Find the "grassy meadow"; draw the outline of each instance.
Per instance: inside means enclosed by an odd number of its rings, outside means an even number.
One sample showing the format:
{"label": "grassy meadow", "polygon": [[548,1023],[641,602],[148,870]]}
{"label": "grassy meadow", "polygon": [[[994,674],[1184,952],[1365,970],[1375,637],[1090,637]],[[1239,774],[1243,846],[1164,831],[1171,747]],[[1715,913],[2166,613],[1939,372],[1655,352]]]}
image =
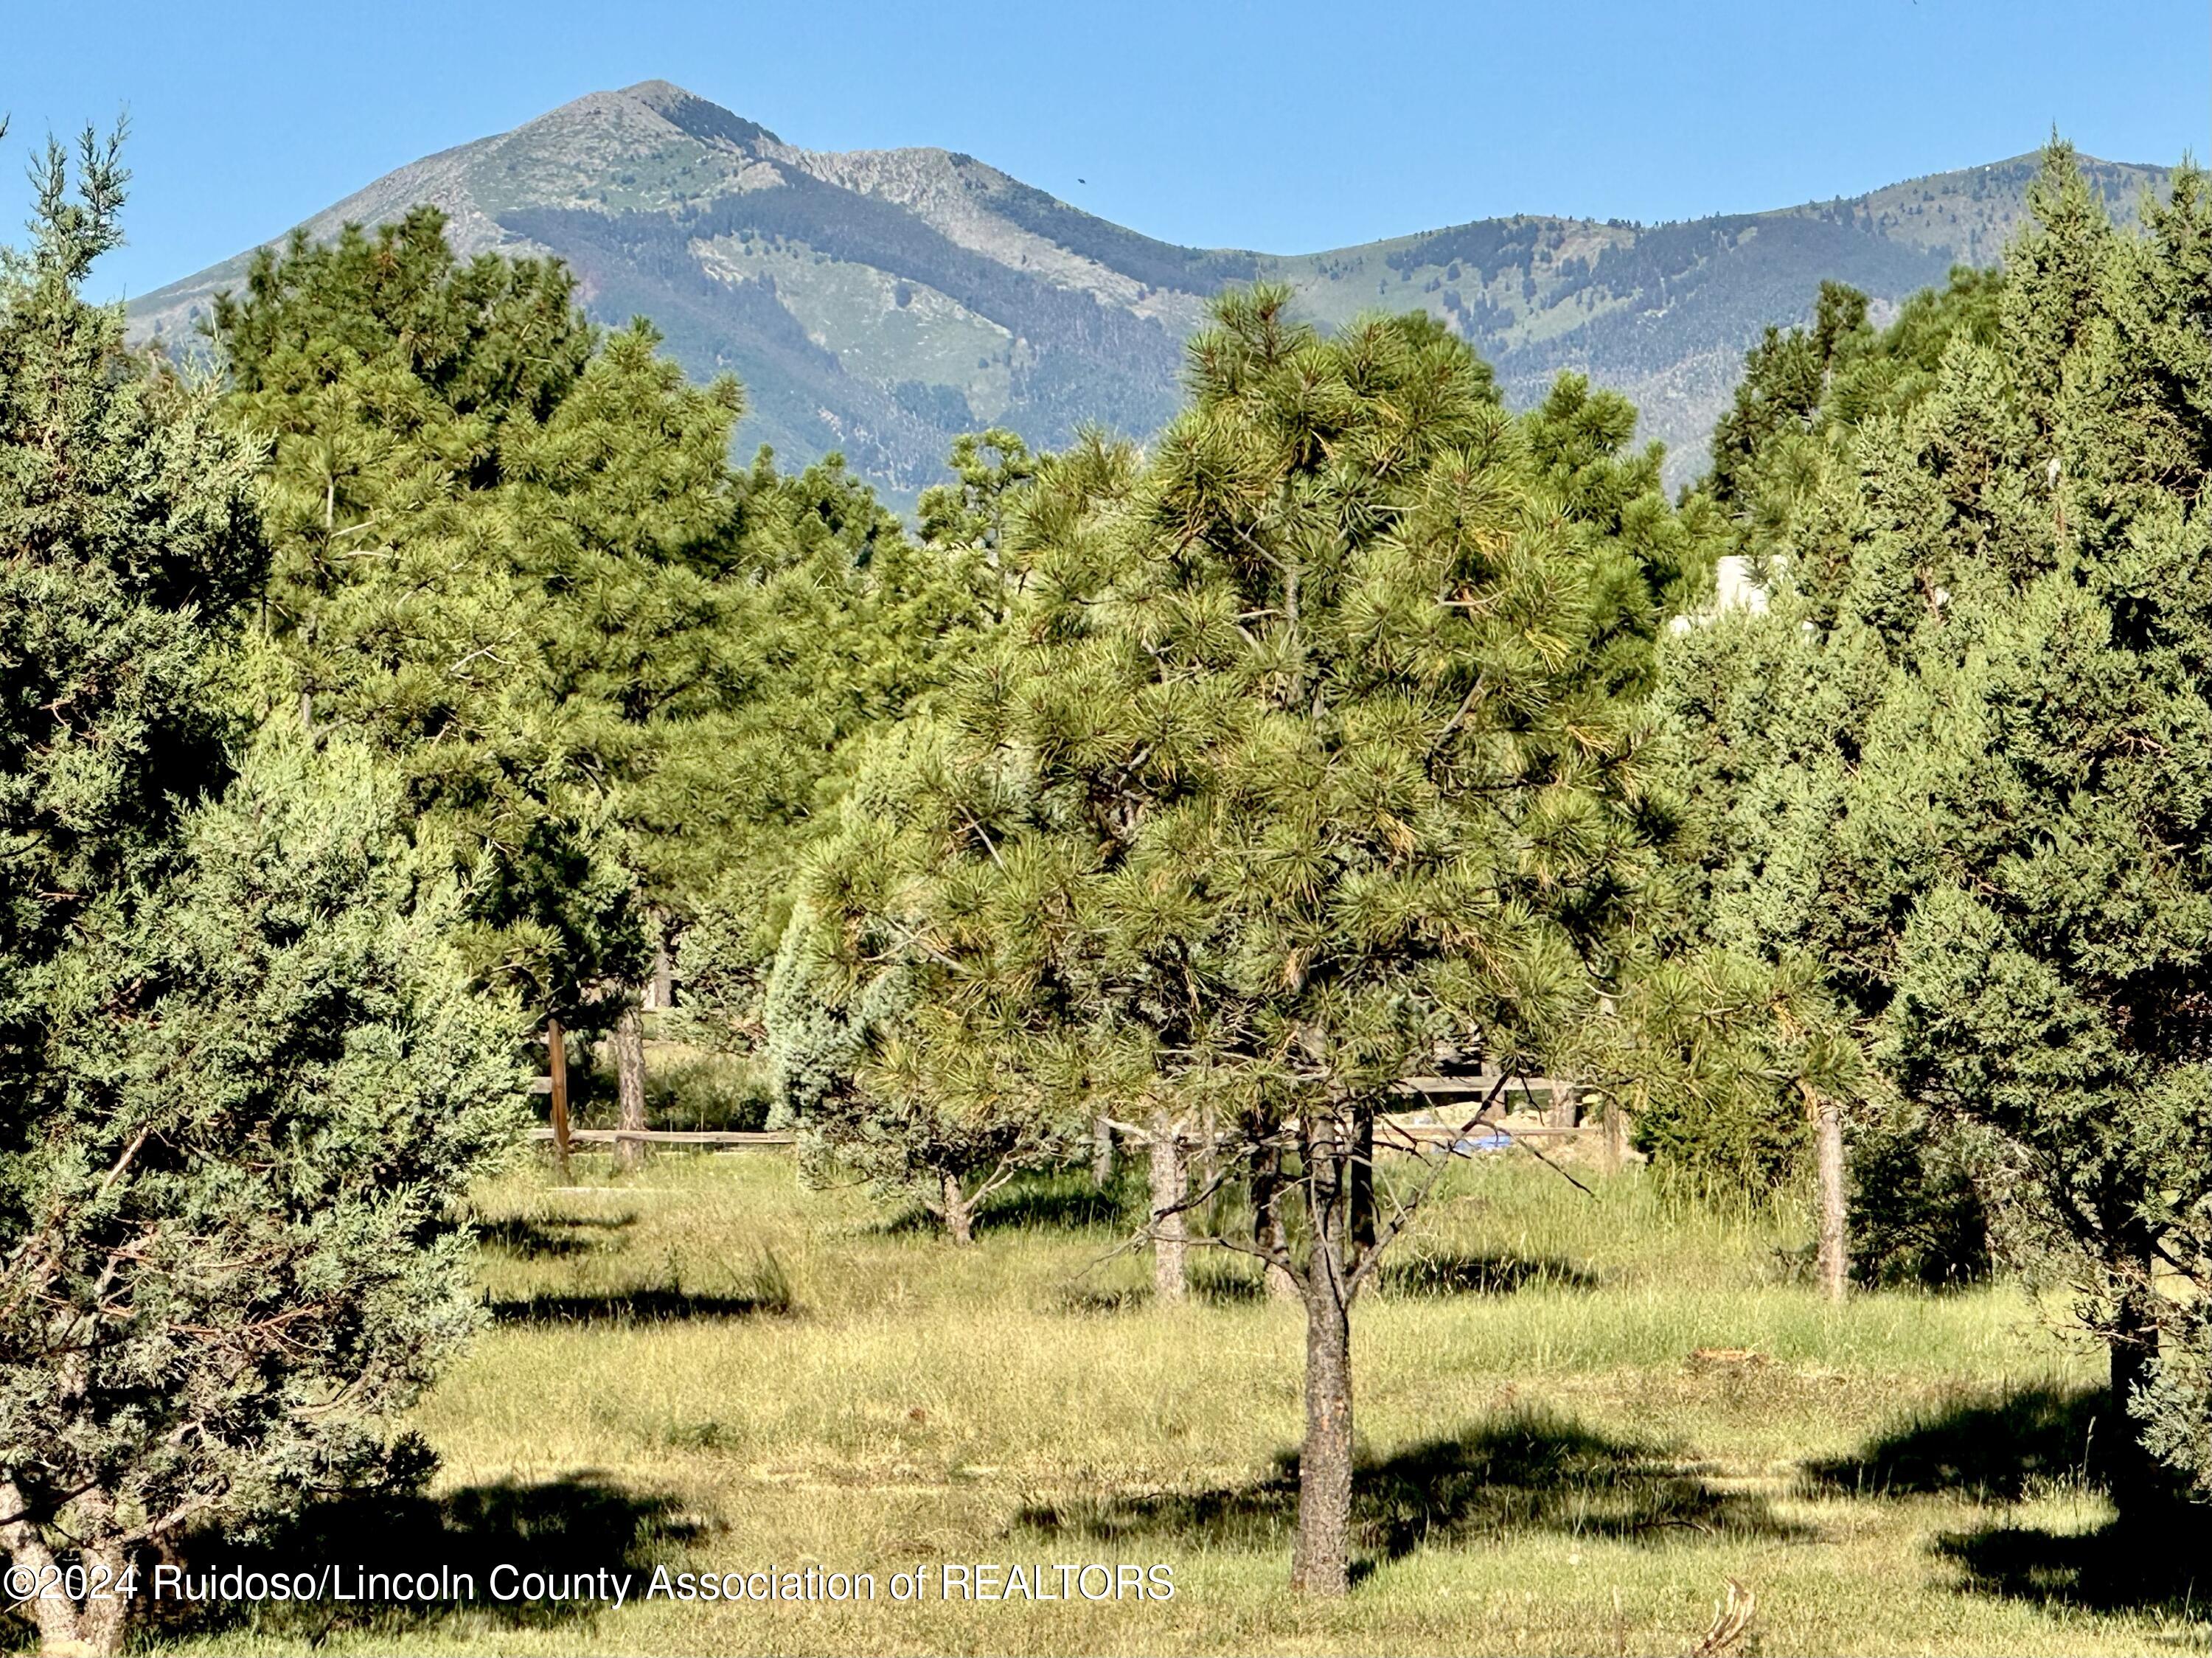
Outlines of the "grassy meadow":
{"label": "grassy meadow", "polygon": [[[1802,1225],[1788,1214],[1720,1215],[1668,1206],[1640,1170],[1599,1180],[1589,1197],[1517,1153],[1466,1165],[1355,1315],[1363,1580],[1342,1604],[1305,1604],[1286,1593],[1291,1491],[1282,1475],[1300,1428],[1301,1315],[1259,1295],[1241,1257],[1200,1255],[1200,1294],[1182,1308],[1154,1305],[1116,1205],[1074,1176],[1008,1189],[964,1252],[854,1189],[802,1190],[784,1155],[660,1156],[632,1177],[581,1157],[570,1188],[527,1169],[480,1193],[489,1330],[416,1413],[441,1467],[428,1498],[266,1544],[268,1559],[377,1557],[401,1565],[519,1564],[550,1570],[803,1568],[876,1573],[873,1605],[671,1603],[367,1614],[295,1608],[151,1631],[161,1643],[196,1650],[624,1652],[1692,1652],[1733,1577],[1755,1606],[1733,1652],[2106,1653],[2204,1649],[2212,1636],[2196,1586],[2122,1558],[2099,1536],[2110,1512],[2082,1467],[2095,1437],[2097,1356],[2055,1337],[2017,1290],[1867,1294],[1832,1310],[1804,1281]],[[1172,1600],[891,1603],[890,1574],[945,1562],[1093,1562],[1172,1566]]]}

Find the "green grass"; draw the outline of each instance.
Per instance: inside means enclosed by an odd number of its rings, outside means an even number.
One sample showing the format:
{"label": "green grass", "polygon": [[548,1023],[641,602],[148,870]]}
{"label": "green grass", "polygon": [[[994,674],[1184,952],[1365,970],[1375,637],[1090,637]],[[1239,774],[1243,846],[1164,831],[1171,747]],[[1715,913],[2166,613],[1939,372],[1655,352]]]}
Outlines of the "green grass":
{"label": "green grass", "polygon": [[1073,1178],[1008,1193],[965,1252],[878,1210],[860,1189],[802,1192],[782,1157],[662,1157],[625,1184],[580,1161],[589,1189],[552,1191],[533,1173],[482,1193],[490,1329],[416,1418],[443,1461],[433,1496],[362,1531],[357,1516],[326,1520],[338,1558],[357,1558],[372,1533],[395,1561],[721,1570],[775,1564],[890,1574],[951,1561],[1168,1564],[1173,1600],[848,1605],[641,1604],[507,1619],[485,1609],[355,1622],[296,1613],[167,1636],[197,1649],[547,1652],[1689,1652],[1732,1576],[1757,1599],[1743,1652],[2129,1652],[2203,1649],[2212,1639],[2192,1585],[2115,1557],[2099,1535],[2110,1514],[2082,1469],[2097,1368],[2004,1286],[1943,1297],[1876,1293],[1832,1310],[1804,1285],[1791,1217],[1672,1209],[1632,1172],[1584,1197],[1527,1161],[1491,1159],[1458,1176],[1355,1323],[1363,1579],[1341,1604],[1307,1604],[1285,1592],[1302,1332],[1297,1312],[1256,1297],[1239,1260],[1200,1257],[1201,1295],[1182,1309],[1152,1304],[1144,1257],[1115,1252],[1121,1223]]}

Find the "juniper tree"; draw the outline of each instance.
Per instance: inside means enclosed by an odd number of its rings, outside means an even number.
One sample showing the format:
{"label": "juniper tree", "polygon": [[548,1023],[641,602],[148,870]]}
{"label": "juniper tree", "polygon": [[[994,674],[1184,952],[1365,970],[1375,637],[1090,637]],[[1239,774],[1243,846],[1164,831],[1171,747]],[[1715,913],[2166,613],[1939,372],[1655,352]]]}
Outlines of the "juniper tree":
{"label": "juniper tree", "polygon": [[[2054,147],[2030,201],[2036,216],[2009,251],[1998,352],[1960,347],[1947,358],[1925,418],[1868,447],[1856,607],[1886,622],[1906,591],[1918,596],[1846,821],[1861,865],[1888,872],[1878,936],[1893,954],[1881,1054],[1904,1089],[1996,1133],[2027,1176],[2014,1190],[2079,1289],[2075,1314],[2109,1345],[2113,1402],[2145,1418],[2153,1446],[2178,1450],[2187,1440],[2172,1412],[2212,1365],[2193,1305],[2212,1291],[2212,1075],[2204,1009],[2212,998],[2203,944],[2212,921],[2212,803],[2203,759],[2212,729],[2212,598],[2201,502],[2212,468],[2203,412],[2212,383],[2203,319],[2212,312],[2212,214],[2201,173],[2183,168],[2168,203],[2147,203],[2141,237],[2114,231],[2063,147]],[[2124,1513],[2154,1494],[2146,1458],[2122,1450],[2113,1473]]]}
{"label": "juniper tree", "polygon": [[1831,1299],[1846,1293],[1850,1246],[1844,1116],[1863,1114],[1877,1094],[1854,1036],[1849,957],[1833,935],[1838,913],[1828,902],[1840,859],[1832,833],[1865,708],[1853,701],[1855,659],[1806,622],[1809,600],[1779,581],[1766,605],[1704,615],[1665,646],[1658,697],[1668,782],[1681,799],[1685,829],[1676,845],[1682,901],[1668,921],[1668,949],[1632,1005],[1638,1043],[1622,1066],[1644,1149],[1703,1189],[1734,1193],[1785,1187],[1811,1158],[1818,1190],[1817,1277]]}
{"label": "juniper tree", "polygon": [[[1905,415],[1930,395],[1944,352],[1955,339],[1993,340],[2000,276],[1962,267],[1944,288],[1912,296],[1885,330],[1867,327],[1865,297],[1833,282],[1821,285],[1811,327],[1775,331],[1747,356],[1745,380],[1716,437],[1716,466],[1688,509],[1753,578],[1756,603],[1704,610],[1665,643],[1656,706],[1667,734],[1668,784],[1684,803],[1682,904],[1668,946],[1671,965],[1641,1007],[1663,1022],[1623,1060],[1627,1087],[1647,1103],[1645,1149],[1705,1184],[1765,1187],[1789,1181],[1811,1153],[1820,1193],[1819,1274],[1828,1294],[1844,1293],[1849,1239],[1866,1278],[1897,1271],[1890,1226],[1847,1226],[1846,1115],[1867,1153],[1858,1187],[1880,1180],[1872,1210],[1920,1232],[1895,1204],[1897,1180],[1926,1189],[1955,1187],[1962,1143],[1888,1088],[1844,1035],[1881,998],[1836,929],[1848,913],[1822,898],[1840,881],[1834,827],[1885,667],[1864,632],[1838,626],[1839,592],[1850,554],[1841,505],[1855,489],[1856,440],[1870,423]],[[1910,1235],[1900,1244],[1917,1272],[1945,1272]],[[1960,1235],[1963,1255],[1978,1260],[1982,1246]]]}
{"label": "juniper tree", "polygon": [[[868,795],[815,866],[805,896],[855,993],[896,978],[902,1011],[874,1033],[857,1083],[876,1100],[947,1099],[969,1121],[1080,1125],[1103,1103],[1133,1126],[1205,1121],[1249,1157],[1273,1153],[1300,1220],[1288,1248],[1265,1225],[1209,1239],[1254,1253],[1297,1282],[1308,1332],[1295,1583],[1325,1594],[1348,1585],[1352,1434],[1349,1311],[1414,1206],[1409,1193],[1363,1237],[1352,1196],[1391,1086],[1443,1036],[1473,1034],[1507,1068],[1533,1069],[1563,1052],[1577,1017],[1590,1011],[1650,859],[1628,706],[1601,665],[1623,594],[1608,584],[1607,553],[1548,487],[1483,366],[1422,317],[1366,321],[1329,340],[1291,319],[1281,289],[1229,295],[1190,349],[1193,401],[1139,471],[1098,451],[1063,488],[1040,475],[1032,522],[1009,542],[1023,592],[996,648],[957,679],[921,759]],[[1648,644],[1661,617],[1645,601],[1632,623]]]}
{"label": "juniper tree", "polygon": [[1762,637],[1790,674],[1760,692],[1802,723],[1719,824],[1733,840],[1715,910],[1755,942],[1805,949],[1868,1029],[1880,1074],[1915,1107],[1984,1136],[2005,1178],[1993,1187],[2013,1239],[2045,1281],[2071,1285],[2073,1316],[2108,1345],[2113,1417],[2142,1424],[2109,1453],[2123,1514],[2140,1513],[2157,1487],[2148,1451],[2203,1477],[2207,1366],[2200,1305],[2212,1282],[2212,1093],[2203,1047],[2203,938],[2212,905],[2203,755],[2212,620],[2199,502],[2212,462],[2200,413],[2208,392],[2203,319],[2212,308],[2212,216],[2198,173],[2178,173],[2169,204],[2148,203],[2141,237],[2117,233],[2058,146],[2031,196],[2033,219],[2010,248],[1990,342],[1954,330],[1923,388],[1838,435],[1776,563],[1784,600]]}
{"label": "juniper tree", "polygon": [[512,1010],[471,993],[453,950],[454,890],[403,832],[399,793],[365,756],[295,734],[251,752],[234,776],[232,653],[267,563],[255,506],[255,452],[217,419],[212,400],[126,355],[119,312],[86,306],[78,289],[94,258],[115,243],[125,173],[88,136],[73,203],[58,151],[40,168],[36,245],[0,271],[0,1549],[39,1586],[24,1607],[50,1651],[119,1651],[130,1565],[189,1524],[420,1468],[421,1448],[395,1436],[393,1421],[477,1319],[468,1253],[452,1200],[516,1138],[520,1103]]}

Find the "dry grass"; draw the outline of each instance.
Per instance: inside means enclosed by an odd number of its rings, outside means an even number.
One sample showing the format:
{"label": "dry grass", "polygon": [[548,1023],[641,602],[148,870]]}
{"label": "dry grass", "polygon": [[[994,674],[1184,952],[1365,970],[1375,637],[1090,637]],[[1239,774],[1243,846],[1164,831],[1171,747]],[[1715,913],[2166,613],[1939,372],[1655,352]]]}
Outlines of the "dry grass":
{"label": "dry grass", "polygon": [[[389,1558],[692,1570],[809,1565],[878,1575],[871,1606],[641,1603],[507,1619],[483,1610],[355,1622],[293,1614],[168,1637],[204,1649],[290,1649],[311,1636],[336,1650],[593,1652],[1689,1652],[1707,1634],[1731,1576],[1756,1600],[1733,1652],[2133,1652],[2207,1646],[2193,1588],[2100,1547],[2107,1510],[2081,1469],[2094,1364],[2048,1334],[2015,1291],[1868,1296],[1830,1310],[1801,1282],[1789,1217],[1673,1212],[1633,1173],[1585,1198],[1523,1160],[1470,1167],[1356,1320],[1364,1576],[1346,1602],[1310,1605],[1286,1594],[1289,1507],[1282,1461],[1298,1431],[1297,1315],[1256,1297],[1236,1263],[1201,1260],[1205,1293],[1181,1309],[1150,1304],[1141,1257],[1108,1258],[1120,1224],[1075,1180],[1014,1193],[967,1252],[886,1218],[860,1191],[801,1192],[781,1157],[662,1158],[633,1181],[556,1192],[530,1175],[485,1192],[484,1281],[495,1325],[417,1413],[444,1463],[435,1496],[383,1524]],[[1172,1600],[890,1604],[890,1574],[950,1562],[1090,1562],[1170,1565]]]}

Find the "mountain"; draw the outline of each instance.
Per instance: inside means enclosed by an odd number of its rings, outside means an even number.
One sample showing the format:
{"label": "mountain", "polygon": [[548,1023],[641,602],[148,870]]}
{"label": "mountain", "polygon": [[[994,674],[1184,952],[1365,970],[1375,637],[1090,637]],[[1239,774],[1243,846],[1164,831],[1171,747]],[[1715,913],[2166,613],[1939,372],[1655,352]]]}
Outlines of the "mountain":
{"label": "mountain", "polygon": [[[749,393],[741,445],[765,440],[794,461],[835,448],[896,498],[936,477],[954,434],[997,422],[1054,446],[1086,421],[1143,436],[1176,407],[1182,343],[1222,286],[1266,278],[1288,282],[1313,319],[1333,325],[1375,307],[1429,309],[1492,361],[1516,405],[1534,401],[1561,370],[1575,369],[1632,396],[1678,481],[1701,467],[1709,432],[1764,325],[1802,319],[1822,277],[1842,278],[1871,295],[1878,314],[1960,262],[1991,263],[2021,214],[2035,156],[1917,179],[1854,198],[1659,225],[1518,215],[1296,257],[1171,246],[1086,214],[969,155],[935,149],[812,152],[666,82],[581,97],[524,125],[402,167],[306,222],[311,237],[392,218],[423,200],[444,208],[460,251],[552,252],[574,267],[589,313],[611,324],[647,314],[692,374],[737,373]],[[144,296],[129,307],[136,336],[185,341],[216,291],[241,283],[251,252]],[[2124,217],[2164,169],[2088,161],[2092,182]]]}

